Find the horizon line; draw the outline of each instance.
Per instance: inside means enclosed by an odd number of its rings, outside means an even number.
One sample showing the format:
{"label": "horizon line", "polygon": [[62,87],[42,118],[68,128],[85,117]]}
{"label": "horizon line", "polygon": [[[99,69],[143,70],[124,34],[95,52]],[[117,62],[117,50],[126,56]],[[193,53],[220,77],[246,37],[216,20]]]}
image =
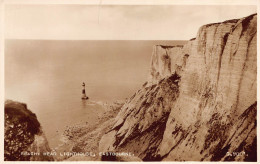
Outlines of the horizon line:
{"label": "horizon line", "polygon": [[183,40],[178,39],[176,40],[167,40],[159,39],[153,40],[137,39],[138,40],[128,39],[124,40],[120,39],[110,40],[112,39],[98,39],[100,40],[96,39],[25,39],[17,38],[19,39],[7,38],[3,39],[6,40],[28,40],[43,41],[188,41],[191,39]]}

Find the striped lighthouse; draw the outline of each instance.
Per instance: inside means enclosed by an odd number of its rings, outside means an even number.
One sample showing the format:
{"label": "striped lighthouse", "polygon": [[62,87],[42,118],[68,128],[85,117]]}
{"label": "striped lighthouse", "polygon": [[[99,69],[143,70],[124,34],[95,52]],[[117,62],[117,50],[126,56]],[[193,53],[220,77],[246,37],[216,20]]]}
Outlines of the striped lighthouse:
{"label": "striped lighthouse", "polygon": [[86,96],[85,87],[85,83],[83,81],[82,88],[83,86],[82,93],[82,99],[85,100],[89,98]]}

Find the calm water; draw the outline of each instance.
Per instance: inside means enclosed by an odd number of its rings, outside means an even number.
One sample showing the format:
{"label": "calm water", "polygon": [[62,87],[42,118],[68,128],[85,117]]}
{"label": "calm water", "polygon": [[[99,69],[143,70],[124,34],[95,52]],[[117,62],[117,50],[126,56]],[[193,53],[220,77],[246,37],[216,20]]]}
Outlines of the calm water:
{"label": "calm water", "polygon": [[[150,59],[152,52],[152,46],[158,44],[174,45],[185,43],[182,41],[58,41],[36,40],[6,40],[5,49],[5,93],[6,99],[10,99],[22,102],[27,103],[29,109],[36,113],[51,146],[53,148],[59,144],[59,136],[67,126],[80,122],[86,122],[90,123],[95,121],[100,113],[104,112],[104,108],[96,102],[112,102],[118,100],[124,100],[132,95],[146,81],[150,63]],[[91,99],[87,101],[81,101],[82,81],[86,82],[86,93]]]}

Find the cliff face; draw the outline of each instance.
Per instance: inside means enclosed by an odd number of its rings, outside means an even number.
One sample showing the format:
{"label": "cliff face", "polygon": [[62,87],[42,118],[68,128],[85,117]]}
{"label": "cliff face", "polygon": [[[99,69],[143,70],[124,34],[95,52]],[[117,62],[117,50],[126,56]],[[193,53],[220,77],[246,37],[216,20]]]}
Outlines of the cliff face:
{"label": "cliff face", "polygon": [[[114,126],[107,134],[103,136],[100,146],[100,151],[132,151],[137,156],[144,160],[203,161],[218,161],[222,160],[252,161],[256,161],[256,72],[257,68],[256,59],[257,55],[256,50],[256,24],[257,14],[240,19],[225,21],[226,22],[205,25],[200,28],[196,38],[188,42],[182,49],[179,56],[170,55],[169,51],[170,47],[156,46],[152,58],[151,70],[150,77],[148,81],[151,85],[146,85],[133,96],[123,107],[117,117]],[[179,65],[181,69],[172,70],[172,64]]]}
{"label": "cliff face", "polygon": [[[182,70],[182,66],[188,56],[184,54],[183,50],[183,46],[169,46],[157,45],[153,47],[153,52],[151,60],[150,69],[148,79],[148,85],[151,85],[156,84],[162,79],[166,77],[168,77],[175,73],[179,74]],[[185,48],[185,50],[187,49],[189,48]]]}
{"label": "cliff face", "polygon": [[150,86],[145,87],[141,89],[127,101],[115,119],[116,120],[113,127],[107,134],[103,136],[100,142],[100,150],[105,151],[123,151],[125,150],[130,151],[140,158],[150,158],[150,154],[155,155],[155,152],[160,143],[162,139],[168,117],[172,106],[178,96],[178,86],[179,76],[175,74],[167,78],[163,79],[157,84]]}
{"label": "cliff face", "polygon": [[[241,151],[245,151],[246,147],[251,144],[256,136],[256,108],[250,106],[256,103],[256,72],[257,68],[256,59],[256,15],[254,15],[238,20],[233,20],[220,23],[202,26],[199,30],[189,60],[188,60],[186,69],[181,78],[180,95],[176,103],[172,108],[165,130],[163,139],[158,152],[165,160],[224,160],[228,152],[236,152],[239,145],[243,144]],[[244,113],[248,110],[254,114],[245,117]],[[241,161],[247,158],[247,154],[239,157]],[[242,116],[246,121],[238,125]],[[242,125],[243,129],[241,135],[239,129]],[[175,130],[179,127],[178,131]]]}
{"label": "cliff face", "polygon": [[51,151],[48,144],[47,140],[37,119],[35,114],[28,110],[26,104],[24,104],[8,100],[5,103],[5,125],[4,132],[5,130],[4,141],[4,157],[5,161],[53,161],[53,158],[50,156],[45,156],[42,154]]}

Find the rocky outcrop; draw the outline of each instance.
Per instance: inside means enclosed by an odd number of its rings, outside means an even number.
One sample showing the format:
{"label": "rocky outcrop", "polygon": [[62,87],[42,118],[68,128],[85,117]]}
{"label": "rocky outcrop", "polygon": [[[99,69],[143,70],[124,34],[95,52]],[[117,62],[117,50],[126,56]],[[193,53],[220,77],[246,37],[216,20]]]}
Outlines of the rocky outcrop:
{"label": "rocky outcrop", "polygon": [[[256,46],[257,16],[256,14],[240,19],[226,21],[221,23],[210,24],[202,26],[199,30],[196,38],[191,40],[182,48],[180,58],[173,60],[174,56],[171,56],[169,50],[172,47],[155,46],[152,58],[150,77],[148,81],[151,85],[146,85],[135,94],[123,107],[117,117],[113,128],[102,138],[103,142],[100,142],[100,150],[104,151],[130,151],[143,160],[194,161],[256,161],[256,81],[257,59]],[[172,70],[172,63],[181,65],[181,69]]]}
{"label": "rocky outcrop", "polygon": [[5,103],[5,124],[4,133],[5,131],[4,140],[4,160],[7,161],[53,161],[53,157],[42,154],[51,151],[48,144],[47,140],[44,134],[35,114],[28,110],[26,104],[21,103],[8,100]]}
{"label": "rocky outcrop", "polygon": [[[158,45],[153,46],[153,50],[150,67],[148,79],[148,85],[151,85],[156,84],[162,79],[170,76],[175,73],[179,74],[182,70],[182,66],[188,56],[188,55],[183,54],[183,50],[182,52],[183,47],[182,45],[172,46]],[[186,47],[185,50],[187,49]]]}
{"label": "rocky outcrop", "polygon": [[117,151],[121,152],[126,150],[131,152],[136,156],[143,159],[150,158],[151,154],[155,155],[155,152],[161,141],[166,124],[171,108],[175,101],[178,96],[178,84],[179,76],[175,74],[167,78],[163,79],[156,85],[148,86],[141,89],[132,96],[125,104],[115,119],[116,121],[113,127],[107,134],[103,136],[100,142],[99,147],[100,151],[111,151],[109,152]]}

